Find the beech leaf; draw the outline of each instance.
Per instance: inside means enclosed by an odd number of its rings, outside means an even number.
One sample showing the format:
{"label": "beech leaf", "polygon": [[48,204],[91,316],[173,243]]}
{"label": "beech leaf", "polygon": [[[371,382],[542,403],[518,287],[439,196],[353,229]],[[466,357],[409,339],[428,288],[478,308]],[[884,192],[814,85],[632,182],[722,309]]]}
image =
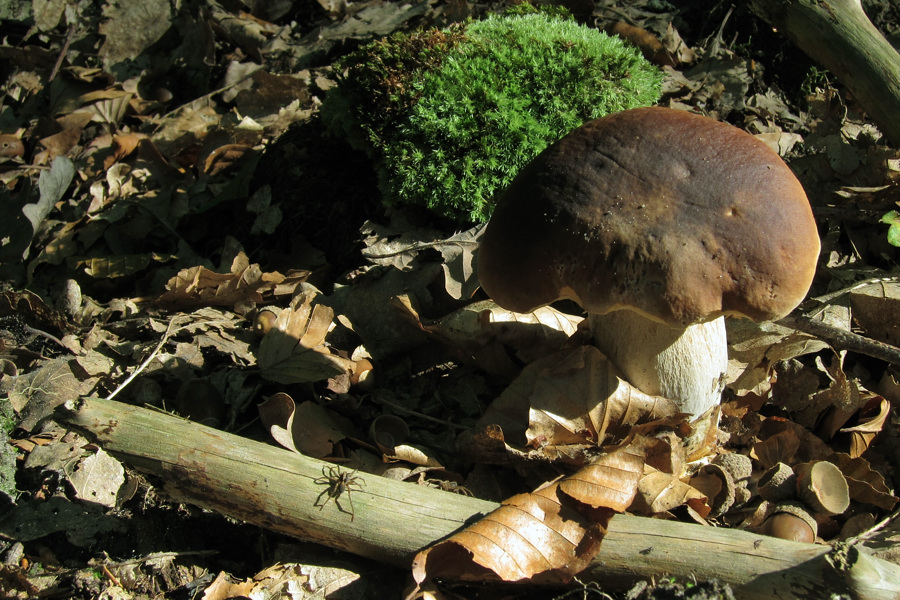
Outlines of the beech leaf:
{"label": "beech leaf", "polygon": [[643,475],[645,458],[645,445],[642,438],[638,438],[637,443],[633,443],[613,452],[605,453],[570,476],[565,478],[559,482],[560,491],[580,502],[595,508],[606,507],[619,512],[625,511],[633,501],[638,484]]}
{"label": "beech leaf", "polygon": [[317,458],[322,458],[332,454],[334,445],[348,437],[354,437],[353,427],[346,419],[319,405],[308,401],[297,406],[291,397],[284,393],[277,393],[258,406],[260,418],[274,440],[289,450]]}
{"label": "beech leaf", "polygon": [[647,472],[640,480],[633,510],[650,514],[664,513],[677,507],[687,504],[705,518],[711,510],[707,503],[708,499],[703,493],[684,482],[675,474],[655,470],[651,467],[647,467]]}
{"label": "beech leaf", "polygon": [[869,462],[862,458],[854,457],[844,453],[837,453],[828,459],[840,468],[847,481],[851,499],[873,505],[890,512],[899,500],[888,486],[883,475],[872,468]]}
{"label": "beech leaf", "polygon": [[432,579],[437,576],[472,581],[501,580],[510,582],[528,580],[534,583],[567,582],[587,566],[598,551],[609,522],[617,510],[623,510],[633,499],[643,467],[643,454],[646,441],[642,438],[604,455],[572,475],[545,486],[532,493],[513,496],[479,521],[442,542],[419,553],[413,562],[413,576],[420,588],[427,587]]}
{"label": "beech leaf", "polygon": [[855,426],[843,428],[839,432],[850,434],[851,438],[850,447],[850,456],[859,457],[866,451],[874,440],[877,434],[881,432],[891,412],[891,403],[881,396],[876,396],[864,407],[859,416],[859,423]]}

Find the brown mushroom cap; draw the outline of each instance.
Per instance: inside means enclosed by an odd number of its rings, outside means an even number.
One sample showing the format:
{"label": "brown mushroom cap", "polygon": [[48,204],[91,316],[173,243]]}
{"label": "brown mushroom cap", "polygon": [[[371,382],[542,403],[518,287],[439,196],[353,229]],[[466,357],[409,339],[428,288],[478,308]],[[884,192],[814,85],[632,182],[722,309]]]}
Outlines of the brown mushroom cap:
{"label": "brown mushroom cap", "polygon": [[587,123],[549,147],[521,171],[499,201],[482,239],[477,267],[483,288],[500,306],[525,313],[561,298],[576,300],[587,312],[601,314],[627,307],[663,323],[683,326],[733,313],[759,321],[777,319],[789,313],[804,297],[811,283],[819,251],[816,224],[802,186],[775,152],[747,132],[709,118],[677,110],[656,107],[627,110]]}

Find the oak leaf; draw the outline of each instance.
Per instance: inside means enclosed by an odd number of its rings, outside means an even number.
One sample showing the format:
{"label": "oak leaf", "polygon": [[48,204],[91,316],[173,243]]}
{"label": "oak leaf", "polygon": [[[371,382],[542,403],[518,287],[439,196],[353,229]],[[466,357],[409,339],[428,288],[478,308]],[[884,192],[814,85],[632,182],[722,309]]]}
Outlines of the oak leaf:
{"label": "oak leaf", "polygon": [[338,375],[352,373],[354,361],[333,354],[325,344],[325,338],[331,326],[334,314],[332,308],[319,304],[312,305],[315,293],[311,291],[296,296],[290,306],[280,311],[272,327],[260,342],[258,357],[261,374],[266,379],[284,384],[301,383],[320,381]]}
{"label": "oak leaf", "polygon": [[234,259],[229,273],[217,273],[202,266],[185,269],[169,280],[166,286],[167,291],[155,300],[156,304],[169,309],[182,309],[203,306],[251,307],[263,301],[263,293],[271,291],[285,279],[280,273],[263,273],[257,264],[250,264],[245,254],[241,251]]}
{"label": "oak leaf", "polygon": [[622,442],[636,425],[670,418],[677,413],[674,403],[666,399],[647,395],[628,384],[599,350],[592,346],[581,346],[573,350],[564,350],[530,363],[483,415],[479,424],[500,424],[508,441],[548,449],[564,445],[606,445]]}

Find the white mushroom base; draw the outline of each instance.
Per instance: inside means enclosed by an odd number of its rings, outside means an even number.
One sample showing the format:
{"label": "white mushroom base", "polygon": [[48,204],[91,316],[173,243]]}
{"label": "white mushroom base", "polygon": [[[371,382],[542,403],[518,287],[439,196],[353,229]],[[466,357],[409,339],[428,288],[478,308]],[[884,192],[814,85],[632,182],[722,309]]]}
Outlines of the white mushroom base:
{"label": "white mushroom base", "polygon": [[589,320],[595,344],[623,374],[630,384],[648,394],[666,397],[678,403],[681,411],[692,415],[692,419],[700,416],[721,403],[728,357],[724,317],[690,326],[685,329],[676,329],[646,318],[631,310],[620,310],[602,315],[589,314]]}

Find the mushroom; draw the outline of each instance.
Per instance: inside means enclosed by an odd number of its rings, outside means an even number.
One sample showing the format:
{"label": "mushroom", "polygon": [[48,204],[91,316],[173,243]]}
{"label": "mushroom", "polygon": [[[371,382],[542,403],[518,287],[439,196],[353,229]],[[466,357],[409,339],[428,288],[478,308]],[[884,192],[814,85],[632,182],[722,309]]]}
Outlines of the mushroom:
{"label": "mushroom", "polygon": [[561,299],[575,300],[588,314],[594,342],[635,387],[646,393],[670,398],[694,418],[714,413],[721,400],[727,363],[724,316],[738,316],[760,321],[781,319],[800,303],[811,285],[820,246],[815,221],[802,186],[776,152],[748,133],[710,118],[668,108],[653,107],[622,111],[582,125],[546,149],[520,172],[498,202],[479,247],[478,272],[482,288],[499,306],[522,314]]}

